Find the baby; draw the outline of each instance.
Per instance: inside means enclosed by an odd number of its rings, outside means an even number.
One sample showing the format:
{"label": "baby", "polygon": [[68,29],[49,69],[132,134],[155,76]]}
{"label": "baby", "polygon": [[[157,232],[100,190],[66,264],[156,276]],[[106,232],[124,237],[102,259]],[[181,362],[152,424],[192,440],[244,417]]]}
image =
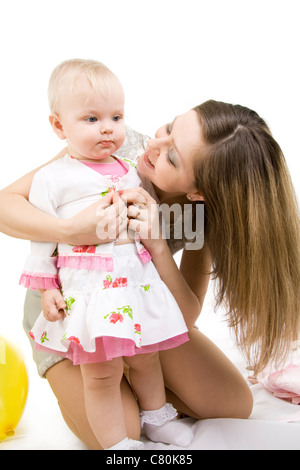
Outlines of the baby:
{"label": "baby", "polygon": [[[161,279],[152,262],[151,257],[140,242],[127,235],[127,209],[118,196],[118,191],[142,184],[133,166],[113,155],[123,143],[125,136],[124,113],[124,93],[118,78],[105,66],[99,62],[83,60],[70,60],[59,65],[52,74],[49,85],[50,123],[58,138],[67,140],[68,154],[38,171],[33,180],[29,201],[37,207],[57,217],[71,217],[95,201],[99,201],[108,194],[113,194],[113,201],[120,203],[117,210],[119,239],[113,241],[103,238],[95,247],[33,242],[20,282],[27,287],[41,290],[43,311],[38,318],[30,333],[36,348],[48,350],[72,361],[74,365],[80,365],[83,380],[86,412],[93,431],[103,449],[143,449],[143,442],[128,439],[120,390],[124,361],[129,366],[131,383],[141,410],[141,422],[145,435],[154,441],[184,446],[191,442],[192,433],[184,424],[176,420],[177,412],[166,400],[164,383],[158,351],[175,347],[188,341],[187,329],[180,310],[168,288]],[[109,204],[103,212],[112,210]]]}

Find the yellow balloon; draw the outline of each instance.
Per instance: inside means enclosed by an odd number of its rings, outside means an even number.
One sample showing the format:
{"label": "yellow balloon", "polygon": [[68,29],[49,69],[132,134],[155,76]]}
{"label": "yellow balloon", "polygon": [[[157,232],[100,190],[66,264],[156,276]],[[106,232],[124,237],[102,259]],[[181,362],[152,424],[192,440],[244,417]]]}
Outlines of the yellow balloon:
{"label": "yellow balloon", "polygon": [[21,354],[17,347],[6,339],[0,336],[0,441],[14,434],[14,430],[19,422],[23,413],[28,393],[28,377],[25,365]]}

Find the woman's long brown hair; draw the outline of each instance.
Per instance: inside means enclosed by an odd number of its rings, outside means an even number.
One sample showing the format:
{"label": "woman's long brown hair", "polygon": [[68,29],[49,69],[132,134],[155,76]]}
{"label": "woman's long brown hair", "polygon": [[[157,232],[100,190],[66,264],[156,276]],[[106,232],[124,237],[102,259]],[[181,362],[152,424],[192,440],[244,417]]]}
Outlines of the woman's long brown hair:
{"label": "woman's long brown hair", "polygon": [[217,305],[225,304],[230,326],[234,328],[238,342],[256,373],[262,370],[270,360],[278,362],[284,359],[293,341],[297,339],[299,332],[300,302],[300,223],[298,206],[290,177],[282,151],[272,136],[267,124],[253,111],[245,107],[210,100],[195,108],[199,117],[205,149],[196,160],[195,174],[197,189],[204,195],[207,221],[206,241],[213,257],[213,275],[217,282]]}

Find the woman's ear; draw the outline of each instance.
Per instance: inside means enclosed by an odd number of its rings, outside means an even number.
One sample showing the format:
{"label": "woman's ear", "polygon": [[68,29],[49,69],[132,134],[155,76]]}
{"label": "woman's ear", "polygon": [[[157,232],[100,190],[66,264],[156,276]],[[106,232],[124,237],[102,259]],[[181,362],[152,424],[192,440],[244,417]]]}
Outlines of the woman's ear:
{"label": "woman's ear", "polygon": [[204,201],[204,199],[203,195],[199,192],[195,191],[197,192],[192,193],[188,193],[186,196],[188,200],[193,201]]}
{"label": "woman's ear", "polygon": [[56,114],[51,114],[49,117],[49,121],[51,125],[53,130],[58,137],[62,140],[65,140],[66,138],[61,121],[59,115],[55,113]]}

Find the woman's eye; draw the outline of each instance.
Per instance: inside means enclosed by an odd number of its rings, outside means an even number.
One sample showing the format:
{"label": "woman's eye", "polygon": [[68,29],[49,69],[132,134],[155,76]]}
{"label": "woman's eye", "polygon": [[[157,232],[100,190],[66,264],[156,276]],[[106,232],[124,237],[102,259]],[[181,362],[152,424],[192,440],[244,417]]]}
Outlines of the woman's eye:
{"label": "woman's eye", "polygon": [[170,135],[172,130],[172,126],[170,122],[169,124],[166,125],[165,128],[168,135]]}
{"label": "woman's eye", "polygon": [[167,159],[169,163],[175,167],[176,167],[175,163],[174,162],[171,158],[169,152],[167,155]]}

